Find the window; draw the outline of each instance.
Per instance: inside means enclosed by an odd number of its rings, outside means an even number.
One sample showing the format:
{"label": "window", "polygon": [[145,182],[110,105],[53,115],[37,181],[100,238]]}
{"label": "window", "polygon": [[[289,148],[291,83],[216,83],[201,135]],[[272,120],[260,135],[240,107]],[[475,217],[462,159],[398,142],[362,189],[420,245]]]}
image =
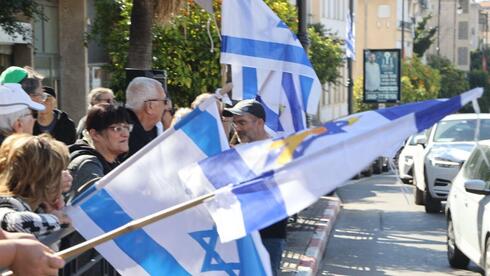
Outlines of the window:
{"label": "window", "polygon": [[468,38],[468,21],[460,21],[458,24],[458,39],[461,40],[467,40]]}
{"label": "window", "polygon": [[466,47],[458,47],[458,65],[468,65],[468,59],[469,61],[468,52],[468,48]]}

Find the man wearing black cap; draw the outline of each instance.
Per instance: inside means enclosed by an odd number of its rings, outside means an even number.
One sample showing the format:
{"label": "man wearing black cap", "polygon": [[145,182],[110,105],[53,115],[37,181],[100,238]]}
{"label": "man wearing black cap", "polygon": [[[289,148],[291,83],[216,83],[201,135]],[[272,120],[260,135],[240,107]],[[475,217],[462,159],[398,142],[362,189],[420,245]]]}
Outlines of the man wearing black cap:
{"label": "man wearing black cap", "polygon": [[223,116],[228,117],[233,117],[233,126],[237,134],[240,143],[245,143],[262,140],[270,138],[264,128],[265,122],[265,112],[263,107],[261,103],[255,100],[243,100],[239,102],[232,108],[226,108],[223,112]]}
{"label": "man wearing black cap", "polygon": [[[265,124],[265,111],[261,103],[255,100],[242,100],[233,107],[224,109],[223,116],[228,117],[233,117],[233,126],[237,134],[240,143],[247,143],[267,139],[270,137],[264,128]],[[270,255],[272,270],[275,276],[277,274],[280,268],[280,263],[282,254],[286,241],[286,234],[287,218],[261,230],[260,233],[263,243]]]}
{"label": "man wearing black cap", "polygon": [[56,108],[56,93],[54,89],[50,87],[44,86],[42,95],[38,98],[33,98],[33,100],[43,104],[46,108],[45,110],[39,113],[37,120],[34,126],[33,132],[34,136],[43,133],[48,133],[56,139],[68,145],[73,144],[76,140],[76,128],[74,122],[69,118],[68,114]]}

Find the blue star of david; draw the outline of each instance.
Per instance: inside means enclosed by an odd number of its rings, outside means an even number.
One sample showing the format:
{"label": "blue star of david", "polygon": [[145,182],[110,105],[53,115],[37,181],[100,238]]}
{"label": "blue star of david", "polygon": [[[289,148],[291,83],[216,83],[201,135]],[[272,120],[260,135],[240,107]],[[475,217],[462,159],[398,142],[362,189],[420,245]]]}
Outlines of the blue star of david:
{"label": "blue star of david", "polygon": [[[215,225],[212,229],[193,232],[189,234],[192,238],[198,242],[200,246],[204,249],[206,253],[202,267],[200,272],[217,271],[223,271],[230,275],[239,275],[234,270],[240,271],[240,263],[226,263],[221,257],[215,249],[217,244],[218,236]],[[207,237],[210,240],[206,240]]]}

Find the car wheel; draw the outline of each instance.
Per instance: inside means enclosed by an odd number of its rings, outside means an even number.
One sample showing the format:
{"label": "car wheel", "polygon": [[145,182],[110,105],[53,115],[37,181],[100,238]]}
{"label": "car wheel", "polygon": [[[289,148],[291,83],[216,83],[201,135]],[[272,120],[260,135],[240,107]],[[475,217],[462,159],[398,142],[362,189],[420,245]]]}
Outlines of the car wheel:
{"label": "car wheel", "polygon": [[[451,267],[456,268],[466,268],[469,262],[469,258],[462,252],[459,249],[456,244],[455,240],[455,236],[453,223],[450,217],[449,217],[448,221],[447,238],[447,253],[448,261]],[[488,240],[487,243],[488,245]]]}
{"label": "car wheel", "polygon": [[373,172],[374,174],[378,174],[382,173],[382,163],[379,158],[374,162],[375,163],[371,166],[373,167]]}
{"label": "car wheel", "polygon": [[369,167],[368,169],[362,172],[362,173],[365,177],[369,177],[373,175],[373,171],[372,167]]}
{"label": "car wheel", "polygon": [[420,190],[415,184],[414,191],[414,203],[417,205],[424,205],[424,194],[422,190]]}
{"label": "car wheel", "polygon": [[424,192],[423,191],[425,208],[426,213],[438,213],[441,211],[442,207],[441,201],[437,199],[434,199],[430,193],[427,189],[427,186]]}

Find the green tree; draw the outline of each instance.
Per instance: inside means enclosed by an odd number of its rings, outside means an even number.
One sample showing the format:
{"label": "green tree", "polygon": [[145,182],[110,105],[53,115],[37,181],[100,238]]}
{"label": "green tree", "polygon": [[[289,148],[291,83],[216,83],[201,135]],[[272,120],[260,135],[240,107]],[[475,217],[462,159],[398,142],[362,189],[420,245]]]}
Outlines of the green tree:
{"label": "green tree", "polygon": [[[490,80],[488,72],[480,70],[473,70],[468,73],[469,84],[470,88],[483,87],[485,92],[482,97],[478,100],[482,112],[490,112],[490,93],[487,92],[490,91]],[[465,111],[472,112],[474,111],[471,108],[465,107]]]}
{"label": "green tree", "polygon": [[447,98],[455,96],[469,89],[469,85],[466,76],[465,72],[456,68],[451,62],[448,58],[437,55],[429,55],[427,58],[427,62],[429,66],[433,68],[438,70],[441,76],[441,88],[439,94],[439,98]]}
{"label": "green tree", "polygon": [[[220,1],[216,1],[214,6],[216,19],[190,0],[166,25],[155,25],[152,30],[153,45],[152,60],[155,68],[166,69],[168,74],[168,87],[175,103],[180,106],[187,106],[197,94],[204,92],[211,92],[219,86],[220,74],[219,54],[220,50],[220,41],[214,20],[220,23]],[[132,0],[97,0],[96,5],[97,14],[93,30],[90,37],[98,40],[108,51],[111,63],[108,69],[112,72],[111,87],[121,95],[125,85],[124,68],[127,64],[129,44],[129,27],[131,19]],[[322,81],[335,81],[338,76],[337,68],[342,62],[341,45],[336,39],[313,33],[310,55],[312,63]],[[297,28],[296,8],[286,0],[266,0],[266,2],[293,31]],[[214,44],[214,51],[210,50]]]}
{"label": "green tree", "polygon": [[2,0],[1,3],[2,5],[0,11],[0,26],[5,30],[7,34],[12,35],[17,33],[25,37],[29,36],[28,29],[27,29],[19,23],[19,16],[23,16],[28,19],[35,18],[44,20],[45,18],[42,12],[40,5],[36,1],[32,0]]}
{"label": "green tree", "polygon": [[489,66],[487,62],[490,62],[490,49],[487,48],[482,50],[479,49],[470,53],[470,70],[483,70],[483,66],[484,62],[483,60],[485,57],[487,65],[487,70]]}
{"label": "green tree", "polygon": [[404,103],[419,101],[430,99],[438,98],[438,94],[441,86],[441,77],[438,70],[434,69],[427,65],[423,64],[419,58],[414,56],[410,59],[405,59],[402,64],[402,71],[401,86],[402,96],[401,102]]}
{"label": "green tree", "polygon": [[413,51],[417,56],[422,57],[427,50],[431,46],[434,41],[434,36],[437,31],[437,27],[428,27],[427,24],[430,19],[433,15],[428,15],[423,17],[421,21],[417,24],[415,31],[415,35],[413,45]]}
{"label": "green tree", "polygon": [[316,26],[308,27],[308,34],[310,41],[309,58],[321,83],[336,83],[340,76],[340,73],[338,69],[343,63],[343,53],[344,53],[341,42],[331,35],[326,36],[323,28]]}

